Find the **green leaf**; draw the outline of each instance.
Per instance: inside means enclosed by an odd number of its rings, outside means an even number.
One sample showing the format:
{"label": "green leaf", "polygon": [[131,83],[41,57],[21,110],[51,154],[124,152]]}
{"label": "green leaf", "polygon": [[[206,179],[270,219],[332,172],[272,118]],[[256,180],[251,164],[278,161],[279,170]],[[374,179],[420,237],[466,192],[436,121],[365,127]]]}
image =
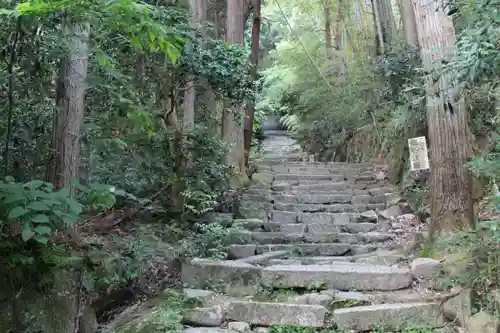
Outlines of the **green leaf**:
{"label": "green leaf", "polygon": [[21,235],[23,240],[25,242],[32,238],[35,234],[35,233],[30,223],[28,223],[28,222],[24,224],[23,230]]}
{"label": "green leaf", "polygon": [[52,230],[50,227],[42,225],[35,227],[34,231],[39,234],[49,234],[53,231]]}
{"label": "green leaf", "polygon": [[45,204],[44,203],[39,201],[36,201],[31,203],[26,207],[30,210],[37,211],[46,211],[50,210],[50,207],[49,207]]}
{"label": "green leaf", "polygon": [[73,224],[78,220],[78,216],[73,214],[65,214],[61,216],[61,218],[66,226],[69,226]]}
{"label": "green leaf", "polygon": [[74,200],[68,200],[68,204],[71,211],[72,212],[78,215],[79,214],[83,211],[83,205],[80,203]]}
{"label": "green leaf", "polygon": [[28,213],[28,210],[25,208],[21,206],[16,206],[18,207],[14,207],[11,211],[10,209],[8,216],[8,220],[13,220],[18,218],[22,216],[27,213]]}
{"label": "green leaf", "polygon": [[35,188],[33,189],[38,188],[45,184],[45,182],[40,180],[33,180],[25,184],[26,187]]}
{"label": "green leaf", "polygon": [[31,217],[30,220],[35,223],[50,223],[50,220],[48,216],[43,214],[38,214]]}
{"label": "green leaf", "polygon": [[33,238],[38,242],[43,244],[47,244],[49,240],[46,236],[42,235],[37,235]]}
{"label": "green leaf", "polygon": [[4,204],[8,204],[20,201],[23,201],[27,198],[23,195],[9,195],[3,202]]}

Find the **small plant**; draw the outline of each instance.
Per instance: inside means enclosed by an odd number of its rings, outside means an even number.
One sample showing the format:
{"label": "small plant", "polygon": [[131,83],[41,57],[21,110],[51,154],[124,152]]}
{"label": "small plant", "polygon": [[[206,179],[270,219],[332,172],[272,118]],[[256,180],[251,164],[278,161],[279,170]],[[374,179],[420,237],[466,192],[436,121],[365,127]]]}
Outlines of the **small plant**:
{"label": "small plant", "polygon": [[315,329],[313,327],[305,326],[294,325],[288,324],[284,324],[286,325],[272,325],[269,330],[269,333],[315,333]]}
{"label": "small plant", "polygon": [[188,257],[194,257],[209,258],[219,260],[227,259],[227,254],[228,246],[232,244],[237,234],[243,230],[240,225],[227,226],[218,222],[208,223],[209,224],[201,223],[195,226],[197,230],[189,236],[182,239],[180,245],[180,250],[182,254]]}
{"label": "small plant", "polygon": [[83,205],[69,197],[69,189],[65,188],[55,192],[52,184],[39,180],[35,180],[25,183],[18,183],[8,180],[0,185],[0,206],[5,215],[4,221],[13,229],[20,224],[21,234],[22,239],[26,242],[32,239],[40,243],[46,244],[54,233],[59,230],[63,230],[74,224],[78,219],[83,209]]}

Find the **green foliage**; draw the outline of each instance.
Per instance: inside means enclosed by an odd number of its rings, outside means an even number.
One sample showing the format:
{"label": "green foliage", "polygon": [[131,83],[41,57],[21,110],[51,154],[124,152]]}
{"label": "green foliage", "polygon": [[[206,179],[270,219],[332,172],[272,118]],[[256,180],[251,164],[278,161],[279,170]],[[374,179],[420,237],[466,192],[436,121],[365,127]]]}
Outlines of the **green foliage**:
{"label": "green foliage", "polygon": [[46,244],[54,233],[59,230],[64,230],[70,227],[79,219],[79,215],[82,211],[83,207],[80,203],[70,198],[68,189],[62,189],[58,191],[54,191],[53,185],[39,180],[34,180],[27,183],[23,183],[7,182],[0,184],[0,208],[5,214],[2,229],[6,227],[10,229],[15,229],[14,225],[18,223],[22,225],[21,237],[24,242],[34,239],[37,242]]}
{"label": "green foliage", "polygon": [[232,244],[237,236],[238,232],[242,232],[242,227],[239,225],[228,225],[216,221],[209,223],[201,223],[195,226],[194,232],[189,236],[183,238],[180,243],[180,251],[184,256],[189,257],[209,258],[217,260],[222,260],[227,258],[227,254],[228,246]]}
{"label": "green foliage", "polygon": [[500,283],[500,249],[498,246],[500,239],[498,221],[483,221],[478,224],[478,229],[474,231],[445,234],[438,238],[432,250],[431,255],[440,258],[444,258],[442,275],[437,279],[441,287],[460,286],[473,291],[473,302],[474,312],[481,310],[486,309],[493,313],[499,313],[498,303],[494,300],[498,300],[497,290]]}

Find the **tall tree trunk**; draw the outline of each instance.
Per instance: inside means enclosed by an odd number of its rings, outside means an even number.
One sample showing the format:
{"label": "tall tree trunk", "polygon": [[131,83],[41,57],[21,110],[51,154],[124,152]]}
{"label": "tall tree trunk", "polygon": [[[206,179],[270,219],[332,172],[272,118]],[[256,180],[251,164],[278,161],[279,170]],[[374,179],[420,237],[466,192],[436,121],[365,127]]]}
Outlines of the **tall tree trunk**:
{"label": "tall tree trunk", "polygon": [[[447,230],[465,229],[474,226],[474,215],[472,193],[472,178],[465,166],[470,156],[468,128],[466,111],[464,101],[459,87],[453,85],[452,73],[443,72],[437,81],[432,78],[428,78],[426,87],[427,101],[427,117],[431,150],[431,241],[438,231]],[[440,63],[455,52],[456,37],[452,19],[446,14],[442,1],[413,0],[413,7],[417,24],[418,37],[424,69],[431,73],[435,65]]]}
{"label": "tall tree trunk", "polygon": [[[251,42],[251,75],[255,83],[258,78],[258,67],[260,44],[261,10],[261,0],[254,0],[253,9],[254,7]],[[248,161],[251,149],[253,129],[253,125],[255,108],[255,101],[248,102],[245,121],[244,141],[245,157],[245,166],[248,166]]]}
{"label": "tall tree trunk", "polygon": [[324,25],[324,40],[326,51],[327,57],[330,58],[332,57],[332,51],[333,47],[332,44],[331,27],[330,6],[330,1],[328,0],[323,0]]}
{"label": "tall tree trunk", "polygon": [[368,44],[368,41],[366,29],[367,29],[366,24],[364,17],[362,13],[362,2],[359,0],[357,0],[354,5],[355,15],[355,19],[358,26],[361,26],[361,33],[365,47],[366,52],[367,56],[371,56],[370,48]]}
{"label": "tall tree trunk", "polygon": [[378,2],[379,6],[380,18],[381,23],[383,32],[383,36],[385,44],[389,46],[394,42],[397,37],[397,30],[394,15],[392,8],[392,0],[379,0]]}
{"label": "tall tree trunk", "polygon": [[[226,163],[233,166],[235,172],[239,173],[243,172],[245,168],[243,136],[244,120],[243,108],[241,103],[235,103],[224,110],[222,131],[224,139],[232,144],[231,149],[226,159]],[[231,0],[227,2],[226,33],[226,41],[231,44],[244,44],[244,20],[246,8],[246,0]]]}
{"label": "tall tree trunk", "polygon": [[344,49],[343,45],[343,41],[342,34],[343,33],[341,25],[342,21],[342,0],[338,0],[337,16],[336,23],[336,33],[335,38],[336,46],[336,50],[340,51]]}
{"label": "tall tree trunk", "polygon": [[403,27],[404,32],[405,40],[408,45],[418,49],[418,39],[416,23],[415,19],[415,15],[411,1],[412,0],[401,0],[400,2],[401,6]]}
{"label": "tall tree trunk", "polygon": [[[187,88],[184,93],[183,108],[183,126],[182,130],[183,134],[183,143],[182,147],[188,147],[187,143],[189,139],[189,136],[192,132],[194,128],[196,103],[196,95],[195,82],[194,78],[190,78],[187,84]],[[194,14],[191,20],[193,24],[203,22],[206,18],[206,9],[204,0],[189,0],[189,6]],[[189,150],[184,153],[183,160],[183,170],[190,168],[193,156]]]}
{"label": "tall tree trunk", "polygon": [[89,49],[88,43],[90,30],[89,24],[72,22],[67,18],[64,28],[64,32],[70,42],[70,54],[61,63],[57,82],[56,101],[57,111],[54,118],[53,139],[53,155],[50,180],[57,188],[69,187],[71,196],[75,196],[75,189],[71,181],[79,176],[80,152],[80,139],[85,107],[86,81],[87,77]]}
{"label": "tall tree trunk", "polygon": [[382,27],[380,11],[379,4],[379,0],[371,0],[373,9],[373,18],[375,27],[376,35],[376,43],[377,55],[384,54],[385,52],[385,43],[383,31]]}

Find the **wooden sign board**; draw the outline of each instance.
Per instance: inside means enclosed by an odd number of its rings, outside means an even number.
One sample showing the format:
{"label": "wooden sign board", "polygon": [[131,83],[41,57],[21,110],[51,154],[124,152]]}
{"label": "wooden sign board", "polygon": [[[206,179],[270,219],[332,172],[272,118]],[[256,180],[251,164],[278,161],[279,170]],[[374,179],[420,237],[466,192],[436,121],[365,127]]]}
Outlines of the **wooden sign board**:
{"label": "wooden sign board", "polygon": [[410,161],[411,171],[426,170],[430,168],[426,141],[425,136],[420,136],[422,137],[417,137],[408,139],[408,143],[410,156]]}

